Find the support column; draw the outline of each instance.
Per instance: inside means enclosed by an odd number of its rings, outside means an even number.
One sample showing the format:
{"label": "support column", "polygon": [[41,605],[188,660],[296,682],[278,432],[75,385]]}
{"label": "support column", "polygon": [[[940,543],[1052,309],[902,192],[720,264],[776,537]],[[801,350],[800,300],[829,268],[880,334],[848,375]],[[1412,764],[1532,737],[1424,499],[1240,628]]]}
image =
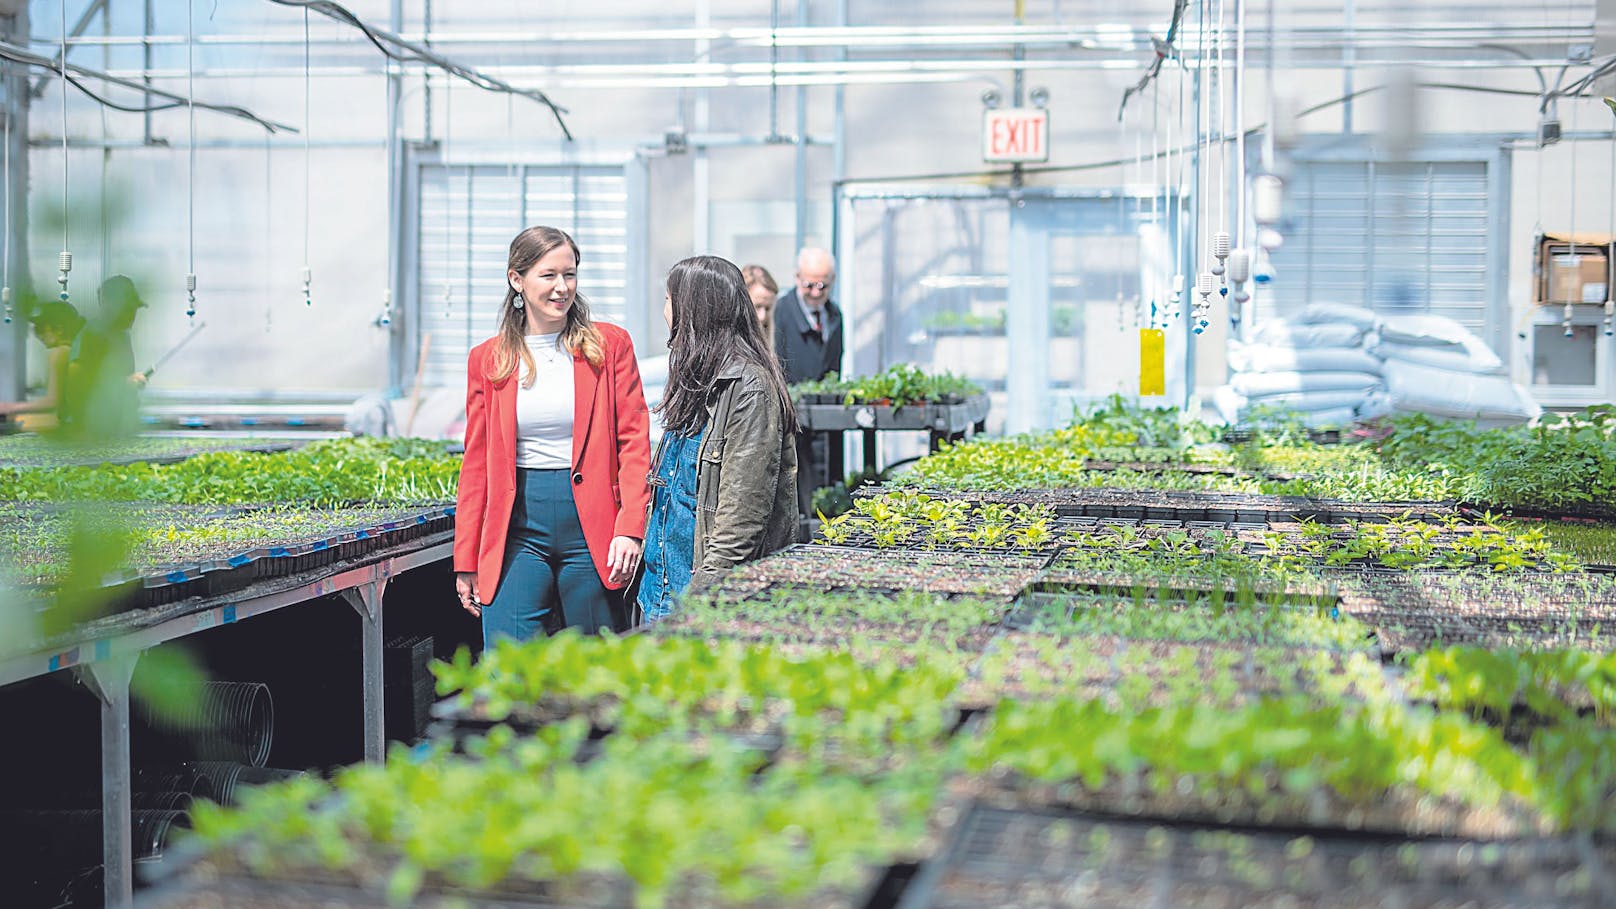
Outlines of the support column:
{"label": "support column", "polygon": [[362,625],[362,674],[363,696],[364,753],[366,762],[379,763],[385,759],[384,688],[383,664],[384,656],[382,605],[387,579],[383,577],[355,588],[344,589],[340,594],[360,616]]}
{"label": "support column", "polygon": [[128,909],[132,904],[133,882],[133,849],[131,823],[130,714],[129,684],[139,654],[129,654],[87,664],[79,670],[79,677],[101,702],[101,739],[104,903],[107,909]]}

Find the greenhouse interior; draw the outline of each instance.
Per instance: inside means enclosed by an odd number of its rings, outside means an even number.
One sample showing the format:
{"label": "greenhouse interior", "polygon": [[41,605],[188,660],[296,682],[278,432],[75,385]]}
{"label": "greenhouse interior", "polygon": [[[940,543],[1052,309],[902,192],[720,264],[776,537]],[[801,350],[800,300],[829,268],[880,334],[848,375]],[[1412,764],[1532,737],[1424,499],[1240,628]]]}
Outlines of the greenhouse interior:
{"label": "greenhouse interior", "polygon": [[1260,0],[616,0],[598,5],[497,0],[0,0],[0,905],[8,909],[832,909],[1247,909],[1479,909],[1616,906],[1616,419],[1616,0]]}

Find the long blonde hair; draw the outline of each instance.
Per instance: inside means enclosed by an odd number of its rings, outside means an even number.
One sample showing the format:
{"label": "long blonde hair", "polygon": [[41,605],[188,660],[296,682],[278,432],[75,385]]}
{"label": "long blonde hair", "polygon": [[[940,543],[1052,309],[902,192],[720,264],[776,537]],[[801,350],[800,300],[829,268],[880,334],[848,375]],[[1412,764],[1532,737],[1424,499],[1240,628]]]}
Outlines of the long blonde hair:
{"label": "long blonde hair", "polygon": [[[489,364],[487,378],[496,383],[504,381],[516,371],[519,364],[526,367],[523,387],[531,388],[536,378],[536,364],[525,339],[527,324],[527,307],[514,307],[517,291],[510,286],[509,273],[525,274],[541,258],[563,245],[571,249],[576,263],[582,259],[575,241],[563,230],[546,226],[534,226],[524,230],[511,241],[506,276],[506,291],[493,356]],[[587,302],[576,290],[557,344],[575,355],[581,353],[590,364],[599,366],[605,361],[601,338],[591,319]]]}

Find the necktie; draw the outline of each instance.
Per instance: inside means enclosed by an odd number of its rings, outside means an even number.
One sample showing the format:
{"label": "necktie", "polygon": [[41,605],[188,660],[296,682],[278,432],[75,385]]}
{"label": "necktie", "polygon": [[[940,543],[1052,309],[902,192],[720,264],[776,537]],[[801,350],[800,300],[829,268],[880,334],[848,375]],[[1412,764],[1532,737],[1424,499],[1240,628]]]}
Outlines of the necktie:
{"label": "necktie", "polygon": [[821,312],[817,309],[811,311],[812,328],[815,335],[822,336],[823,335]]}

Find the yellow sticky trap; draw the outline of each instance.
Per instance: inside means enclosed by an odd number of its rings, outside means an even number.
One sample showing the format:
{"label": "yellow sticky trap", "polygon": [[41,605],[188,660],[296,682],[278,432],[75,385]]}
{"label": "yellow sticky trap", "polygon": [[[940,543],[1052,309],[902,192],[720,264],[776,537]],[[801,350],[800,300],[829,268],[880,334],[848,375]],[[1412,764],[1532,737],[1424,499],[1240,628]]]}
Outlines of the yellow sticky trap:
{"label": "yellow sticky trap", "polygon": [[1156,396],[1165,395],[1165,335],[1162,329],[1140,329],[1140,396]]}

